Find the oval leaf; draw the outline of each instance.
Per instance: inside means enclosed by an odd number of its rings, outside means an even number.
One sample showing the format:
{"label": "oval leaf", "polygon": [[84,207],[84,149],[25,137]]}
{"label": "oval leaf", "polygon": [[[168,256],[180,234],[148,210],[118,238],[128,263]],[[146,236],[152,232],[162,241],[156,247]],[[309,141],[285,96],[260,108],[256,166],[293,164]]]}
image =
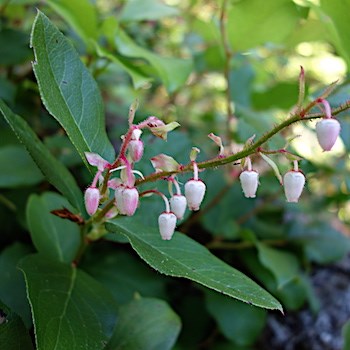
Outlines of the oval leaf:
{"label": "oval leaf", "polygon": [[68,263],[72,262],[80,245],[80,234],[78,225],[68,220],[63,219],[52,214],[51,211],[56,209],[69,208],[69,204],[65,198],[56,193],[47,192],[40,196],[35,194],[30,196],[27,204],[26,215],[30,233],[34,244],[38,251],[49,258]]}
{"label": "oval leaf", "polygon": [[66,38],[49,20],[45,15],[38,11],[32,30],[31,45],[34,49],[35,59],[33,67],[38,83],[42,100],[48,110],[64,128],[86,165],[88,165],[85,159],[84,152],[88,151],[100,154],[105,159],[112,161],[115,154],[113,147],[109,141],[105,130],[104,115],[102,100],[97,84],[81,61],[78,54]]}
{"label": "oval leaf", "polygon": [[104,349],[112,334],[116,321],[116,309],[113,298],[106,289],[90,276],[74,267],[58,262],[51,261],[39,255],[31,255],[21,260],[19,266],[25,277],[28,297],[30,301],[34,321],[37,350],[53,350]]}
{"label": "oval leaf", "polygon": [[69,200],[72,205],[83,213],[85,212],[82,194],[74,178],[64,165],[60,162],[49,152],[45,146],[23,118],[13,113],[1,99],[0,101],[0,111],[9,125],[13,130],[18,138],[24,145],[35,162],[50,183],[55,187]]}
{"label": "oval leaf", "polygon": [[40,183],[43,179],[43,175],[37,167],[28,153],[22,146],[18,145],[9,145],[0,148],[0,162],[1,166],[0,179],[0,188],[14,188],[22,186],[27,186],[34,185]]}
{"label": "oval leaf", "polygon": [[19,316],[0,301],[0,348],[8,350],[19,350],[24,349],[29,350],[33,350],[33,346],[31,338],[23,322]]}
{"label": "oval leaf", "polygon": [[199,283],[205,286],[242,301],[261,307],[269,309],[277,309],[282,311],[282,307],[278,301],[266,291],[259,286],[243,274],[214,256],[204,247],[183,234],[179,233],[175,234],[171,241],[164,241],[160,238],[159,233],[156,229],[147,228],[147,231],[142,223],[137,223],[132,217],[132,220],[124,219],[120,219],[107,223],[107,229],[112,232],[122,233],[127,236],[132,246],[140,256],[144,260],[151,266],[158,271],[167,275],[178,277],[183,277]]}
{"label": "oval leaf", "polygon": [[116,329],[106,350],[119,350],[123,349],[134,350],[167,350],[172,348],[180,331],[181,326],[181,322],[179,317],[170,307],[167,303],[162,300],[150,298],[141,298],[121,307],[119,311],[119,317]]}

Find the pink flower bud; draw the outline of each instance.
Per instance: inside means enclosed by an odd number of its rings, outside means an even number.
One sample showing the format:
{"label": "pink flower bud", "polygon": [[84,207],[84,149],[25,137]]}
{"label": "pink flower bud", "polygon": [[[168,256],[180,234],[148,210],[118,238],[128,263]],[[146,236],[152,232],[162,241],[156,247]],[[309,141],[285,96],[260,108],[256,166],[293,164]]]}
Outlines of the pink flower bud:
{"label": "pink flower bud", "polygon": [[160,234],[163,240],[170,240],[172,237],[175,230],[176,224],[176,217],[174,213],[170,212],[164,212],[159,216],[158,221]]}
{"label": "pink flower bud", "polygon": [[340,124],[336,119],[326,118],[319,121],[316,125],[316,132],[318,141],[320,145],[324,151],[330,151],[335,143],[340,132],[341,126],[340,128]]}
{"label": "pink flower bud", "polygon": [[171,211],[175,214],[178,219],[182,219],[184,215],[186,209],[187,203],[186,197],[182,195],[173,195],[170,199],[170,205]]}
{"label": "pink flower bud", "polygon": [[206,188],[205,184],[200,180],[196,180],[192,179],[185,184],[185,194],[190,211],[191,210],[195,211],[199,210],[200,205],[203,199],[205,194]]}
{"label": "pink flower bud", "polygon": [[241,185],[245,196],[247,198],[255,198],[258,185],[259,175],[256,171],[252,171],[246,170],[241,173],[239,178],[240,178]]}
{"label": "pink flower bud", "polygon": [[284,176],[283,180],[285,193],[287,201],[288,202],[298,202],[300,196],[302,192],[305,182],[305,176],[299,171],[294,171],[292,170],[287,172]]}
{"label": "pink flower bud", "polygon": [[85,191],[85,197],[84,195],[86,211],[90,215],[91,215],[95,214],[98,208],[100,199],[100,193],[99,189],[90,187]]}
{"label": "pink flower bud", "polygon": [[128,147],[129,153],[133,162],[137,162],[141,159],[143,154],[144,148],[143,142],[140,140],[131,140],[128,145]]}
{"label": "pink flower bud", "polygon": [[139,198],[139,194],[136,188],[132,188],[126,187],[122,192],[122,208],[124,212],[127,216],[133,216],[138,206]]}

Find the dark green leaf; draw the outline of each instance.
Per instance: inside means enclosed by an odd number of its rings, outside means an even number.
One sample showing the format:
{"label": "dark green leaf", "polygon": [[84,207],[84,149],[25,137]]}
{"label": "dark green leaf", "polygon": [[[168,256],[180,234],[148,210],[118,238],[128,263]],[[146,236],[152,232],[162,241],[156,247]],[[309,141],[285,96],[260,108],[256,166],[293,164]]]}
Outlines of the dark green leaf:
{"label": "dark green leaf", "polygon": [[0,111],[19,139],[24,145],[38,166],[49,182],[59,190],[70,202],[73,206],[82,212],[86,212],[83,206],[83,199],[82,194],[73,177],[69,171],[56,159],[52,155],[43,144],[26,122],[26,121],[19,116],[15,114],[0,100]]}
{"label": "dark green leaf", "polygon": [[0,27],[0,65],[6,66],[10,66],[22,63],[29,61],[32,57],[32,53],[28,47],[29,35],[21,31],[8,28],[9,29],[3,29],[2,31]]}
{"label": "dark green leaf", "polygon": [[0,177],[0,188],[13,188],[23,186],[28,186],[37,184],[43,180],[43,176],[42,174],[26,150],[22,146],[18,145],[8,145],[10,146],[0,147],[0,162],[1,166]]}
{"label": "dark green leaf", "polygon": [[157,20],[166,17],[177,15],[180,13],[175,7],[173,7],[166,5],[160,0],[146,0],[148,1],[140,0],[131,0],[126,3],[122,11],[120,18],[121,21],[132,21],[153,20]]}
{"label": "dark green leaf", "polygon": [[33,350],[33,345],[31,339],[25,326],[23,322],[20,317],[6,306],[0,301],[0,348],[8,350]]}
{"label": "dark green leaf", "polygon": [[242,301],[248,302],[260,307],[282,310],[281,306],[277,300],[247,277],[211,254],[208,250],[188,237],[180,233],[176,233],[171,241],[162,241],[156,229],[148,228],[146,230],[143,224],[135,222],[135,220],[121,219],[107,223],[107,229],[112,232],[117,232],[122,233],[128,237],[132,246],[143,259],[156,270],[167,275],[178,277],[184,277],[199,283],[205,286]]}
{"label": "dark green leaf", "polygon": [[138,258],[121,251],[116,252],[114,248],[112,252],[108,254],[105,250],[97,256],[93,250],[91,261],[84,263],[83,268],[93,277],[109,289],[114,296],[117,302],[121,304],[131,301],[136,293],[146,297],[150,296],[157,297],[165,297],[165,278],[156,273],[146,265],[141,262]]}
{"label": "dark green leaf", "polygon": [[286,252],[270,247],[263,243],[257,243],[256,246],[258,250],[258,254],[260,262],[268,269],[272,272],[276,280],[277,288],[282,288],[286,284],[294,279],[298,277],[299,271],[299,266],[297,258],[293,254]]}
{"label": "dark green leaf", "polygon": [[80,245],[80,237],[79,228],[76,223],[55,216],[50,212],[53,210],[66,208],[72,210],[67,200],[63,197],[56,193],[50,192],[46,192],[40,196],[33,194],[28,200],[26,213],[30,233],[34,244],[36,248],[42,255],[62,262],[71,263],[73,260]]}
{"label": "dark green leaf", "polygon": [[85,66],[81,62],[78,54],[69,42],[63,35],[49,20],[46,16],[39,11],[33,26],[31,44],[34,50],[36,60],[33,65],[34,70],[39,86],[42,99],[49,112],[55,117],[65,130],[85,163],[88,165],[83,152],[94,152],[99,154],[107,160],[112,161],[114,157],[114,150],[106,135],[102,99],[96,83]]}
{"label": "dark green leaf", "polygon": [[209,311],[219,325],[220,329],[227,339],[238,345],[244,346],[245,345],[252,345],[261,332],[265,324],[266,316],[266,311],[261,309],[256,308],[211,291],[207,290],[205,293],[206,297],[206,304]]}
{"label": "dark green leaf", "polygon": [[32,255],[25,258],[20,262],[19,267],[23,272],[26,280],[28,297],[30,301],[33,315],[37,348],[39,350],[65,350],[92,349],[96,350],[104,349],[112,334],[116,321],[116,309],[113,298],[106,289],[90,276],[74,267],[61,263],[53,261],[39,255]]}
{"label": "dark green leaf", "polygon": [[[17,264],[20,259],[31,252],[30,248],[18,242],[2,250],[0,257],[0,279],[1,283],[0,294],[0,299],[14,312],[21,317],[27,328],[30,328],[32,323],[31,318],[30,309],[26,295],[26,289],[23,276],[17,268]],[[0,349],[2,349],[1,345]]]}
{"label": "dark green leaf", "polygon": [[116,329],[109,343],[106,348],[108,350],[119,350],[123,349],[134,350],[167,350],[172,348],[180,331],[181,326],[181,322],[179,318],[166,302],[158,299],[142,298],[133,301],[126,305],[121,307],[119,311],[119,317]]}
{"label": "dark green leaf", "polygon": [[[311,232],[305,236],[302,240],[304,241],[304,249],[306,254],[310,260],[320,263],[330,263],[339,260],[344,257],[346,253],[350,251],[350,239],[330,226],[326,226],[315,234]],[[332,247],[330,250],[330,246]]]}
{"label": "dark green leaf", "polygon": [[344,341],[344,343],[343,350],[350,350],[350,320],[348,320],[344,325],[342,328],[342,333]]}

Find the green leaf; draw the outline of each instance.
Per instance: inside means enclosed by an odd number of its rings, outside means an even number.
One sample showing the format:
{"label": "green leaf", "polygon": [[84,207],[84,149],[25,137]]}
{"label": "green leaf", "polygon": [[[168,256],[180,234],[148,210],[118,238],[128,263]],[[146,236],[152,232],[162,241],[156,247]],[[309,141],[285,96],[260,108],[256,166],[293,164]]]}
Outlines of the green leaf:
{"label": "green leaf", "polygon": [[115,43],[117,49],[119,53],[127,57],[142,58],[149,62],[158,74],[169,92],[174,92],[185,84],[188,77],[192,70],[192,61],[188,59],[184,59],[168,57],[164,57],[157,55],[152,52],[137,45],[121,28],[117,28]]}
{"label": "green leaf", "polygon": [[1,283],[0,294],[0,300],[6,304],[11,310],[21,317],[27,328],[30,328],[32,324],[30,309],[26,296],[26,289],[24,279],[21,273],[17,268],[18,261],[26,255],[32,252],[29,247],[17,242],[1,251],[0,260],[0,279]]}
{"label": "green leaf", "polygon": [[[350,31],[350,24],[348,19],[348,15],[350,12],[350,0],[321,0],[321,7],[322,11],[330,17],[323,21],[327,26],[333,40],[332,40],[337,49],[342,56],[345,60],[349,69],[350,65],[350,43],[348,38],[348,34]],[[332,20],[329,22],[329,18]]]}
{"label": "green leaf", "polygon": [[65,350],[92,349],[96,350],[104,349],[112,334],[116,321],[116,309],[113,298],[107,290],[90,276],[74,267],[61,263],[52,261],[37,254],[26,257],[20,262],[19,267],[23,272],[26,280],[28,297],[30,301],[34,321],[37,350]]}
{"label": "green leaf", "polygon": [[112,232],[116,232],[121,233],[127,236],[132,246],[140,256],[144,260],[152,267],[158,271],[167,275],[178,277],[183,277],[199,283],[205,286],[242,301],[250,303],[256,306],[272,309],[282,310],[280,303],[268,293],[247,277],[211,254],[206,248],[181,233],[177,233],[171,241],[164,241],[160,238],[159,233],[156,229],[149,228],[145,229],[144,225],[133,220],[123,219],[119,219],[112,222],[107,223],[107,229]]}
{"label": "green leaf", "polygon": [[[302,239],[304,246],[304,250],[308,258],[312,261],[319,263],[329,263],[340,260],[343,257],[350,251],[350,239],[339,232],[329,225],[324,225],[324,227],[319,227],[318,231],[311,232],[307,232]],[[331,245],[332,249],[329,249]]]}
{"label": "green leaf", "polygon": [[90,39],[95,39],[97,36],[97,21],[96,8],[90,1],[86,0],[76,0],[72,1],[68,0],[47,0],[47,3],[72,26],[79,36],[83,38],[86,43],[88,43]]}
{"label": "green leaf", "polygon": [[172,348],[180,331],[181,326],[181,322],[179,317],[170,307],[167,303],[159,299],[147,298],[137,299],[126,305],[121,307],[119,311],[119,317],[116,329],[109,344],[107,345],[106,350],[119,350],[123,349],[134,350],[167,350]]}
{"label": "green leaf", "polygon": [[11,28],[0,30],[0,65],[7,66],[11,66],[29,61],[32,57],[32,53],[28,46],[29,35],[28,34],[18,30],[10,29]]}
{"label": "green leaf", "polygon": [[114,149],[107,137],[105,126],[102,99],[97,85],[87,69],[80,60],[78,54],[67,39],[49,20],[45,15],[38,11],[32,30],[31,45],[34,49],[35,59],[33,67],[39,86],[41,97],[48,111],[53,115],[66,131],[69,137],[86,165],[90,168],[84,156],[84,152],[96,152],[109,161],[113,161],[115,154]]}
{"label": "green leaf", "polygon": [[[109,289],[119,304],[130,302],[136,293],[146,297],[163,297],[166,295],[165,290],[165,284],[166,278],[161,276],[144,264],[136,257],[121,251],[116,252],[114,246],[112,251],[109,253],[104,249],[100,254],[96,256],[96,252],[92,251],[90,261],[86,262],[86,257],[83,262],[83,268],[93,277]],[[122,270],[119,266],[123,266]],[[116,233],[111,235],[116,236]]]}
{"label": "green leaf", "polygon": [[116,55],[111,53],[107,50],[102,47],[97,43],[95,43],[96,52],[99,57],[108,59],[110,61],[120,67],[127,72],[130,76],[132,80],[134,88],[137,89],[149,83],[153,79],[147,76],[141,71],[137,67],[130,64],[129,60],[125,60],[125,58],[119,57]]}
{"label": "green leaf", "polygon": [[263,266],[270,270],[276,279],[277,287],[279,289],[294,279],[298,278],[299,272],[299,266],[297,258],[293,254],[272,248],[263,243],[257,243],[256,245],[258,252],[259,259]]}
{"label": "green leaf", "polygon": [[217,322],[220,329],[227,339],[231,340],[235,344],[243,346],[252,345],[263,329],[265,325],[266,317],[267,315],[265,310],[259,309],[232,299],[214,292],[208,290],[205,292],[206,298],[206,304],[209,312]]}
{"label": "green leaf", "polygon": [[129,0],[125,5],[120,16],[120,21],[134,21],[153,20],[157,20],[166,17],[178,15],[179,11],[174,7],[166,5],[159,0],[146,0],[148,1],[140,0]]}
{"label": "green leaf", "polygon": [[350,350],[350,320],[348,320],[344,325],[342,328],[342,334],[344,341],[343,350]]}
{"label": "green leaf", "polygon": [[4,102],[0,100],[0,111],[19,139],[24,145],[37,165],[50,183],[58,189],[70,202],[77,209],[84,213],[85,211],[83,204],[83,199],[81,191],[71,173],[50,153],[24,119],[14,113],[8,108]]}
{"label": "green leaf", "polygon": [[227,29],[231,44],[235,51],[243,51],[270,42],[279,44],[283,42],[286,37],[293,31],[296,26],[299,19],[299,14],[296,6],[291,0],[270,0],[265,2],[263,7],[260,0],[244,0],[239,2],[234,3],[228,13],[228,24]]}
{"label": "green leaf", "polygon": [[23,322],[20,317],[6,306],[0,301],[0,348],[8,350],[34,350],[33,345],[29,334]]}
{"label": "green leaf", "polygon": [[8,145],[10,146],[0,147],[0,162],[1,166],[0,179],[0,188],[14,188],[22,186],[27,186],[34,185],[41,182],[44,179],[42,174],[26,150],[22,146],[18,145]]}
{"label": "green leaf", "polygon": [[52,210],[65,208],[72,210],[67,200],[63,197],[56,193],[50,192],[46,192],[40,196],[35,194],[30,197],[27,204],[27,208],[26,212],[28,225],[32,240],[38,252],[45,256],[62,262],[71,263],[80,245],[80,234],[78,224],[58,217],[51,213]]}

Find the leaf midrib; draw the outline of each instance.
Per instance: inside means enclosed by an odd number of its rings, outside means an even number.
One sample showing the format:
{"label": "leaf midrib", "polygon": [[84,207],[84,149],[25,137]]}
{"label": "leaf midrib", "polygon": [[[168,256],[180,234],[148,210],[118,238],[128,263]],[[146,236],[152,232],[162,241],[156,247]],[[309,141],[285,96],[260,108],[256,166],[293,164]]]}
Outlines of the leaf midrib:
{"label": "leaf midrib", "polygon": [[[169,260],[173,261],[177,264],[184,268],[185,271],[190,271],[190,274],[186,276],[182,276],[175,274],[168,273],[162,272],[166,275],[177,277],[182,277],[187,278],[193,281],[201,284],[205,286],[227,295],[232,296],[216,287],[209,286],[208,283],[204,283],[198,276],[202,276],[198,274],[198,272],[191,270],[189,270],[187,266],[180,261],[182,260],[177,260],[168,255],[161,251],[156,247],[155,247],[147,241],[143,240],[141,237],[137,236],[131,231],[119,226],[120,230],[126,232],[125,234],[130,241],[130,243],[134,246],[132,239],[131,241],[128,235],[133,237],[141,242],[158,251],[161,255],[166,256]],[[261,305],[261,304],[257,302],[252,302],[254,305],[265,308],[270,309],[275,309],[282,310],[278,305],[278,303],[274,306],[271,305],[272,303],[270,302],[264,297],[259,296],[260,300],[266,301],[272,306]],[[219,283],[211,277],[206,276],[207,279],[215,284]],[[244,298],[237,296],[234,297],[244,302],[248,302]],[[260,286],[256,285],[259,289],[260,287],[263,292],[264,290]],[[197,277],[197,279],[192,278],[191,275]],[[139,254],[144,261],[144,257]],[[252,281],[250,282],[254,284],[256,282]],[[241,296],[241,292],[234,292],[240,294]],[[154,268],[159,271],[156,267],[152,266]],[[233,292],[235,290],[232,288]],[[271,295],[271,300],[273,297]],[[221,262],[219,258],[218,260]],[[148,261],[145,262],[149,263]],[[230,268],[234,269],[233,267]],[[252,296],[251,294],[248,295]],[[177,233],[180,234],[182,233]],[[253,297],[254,299],[254,294]]]}

